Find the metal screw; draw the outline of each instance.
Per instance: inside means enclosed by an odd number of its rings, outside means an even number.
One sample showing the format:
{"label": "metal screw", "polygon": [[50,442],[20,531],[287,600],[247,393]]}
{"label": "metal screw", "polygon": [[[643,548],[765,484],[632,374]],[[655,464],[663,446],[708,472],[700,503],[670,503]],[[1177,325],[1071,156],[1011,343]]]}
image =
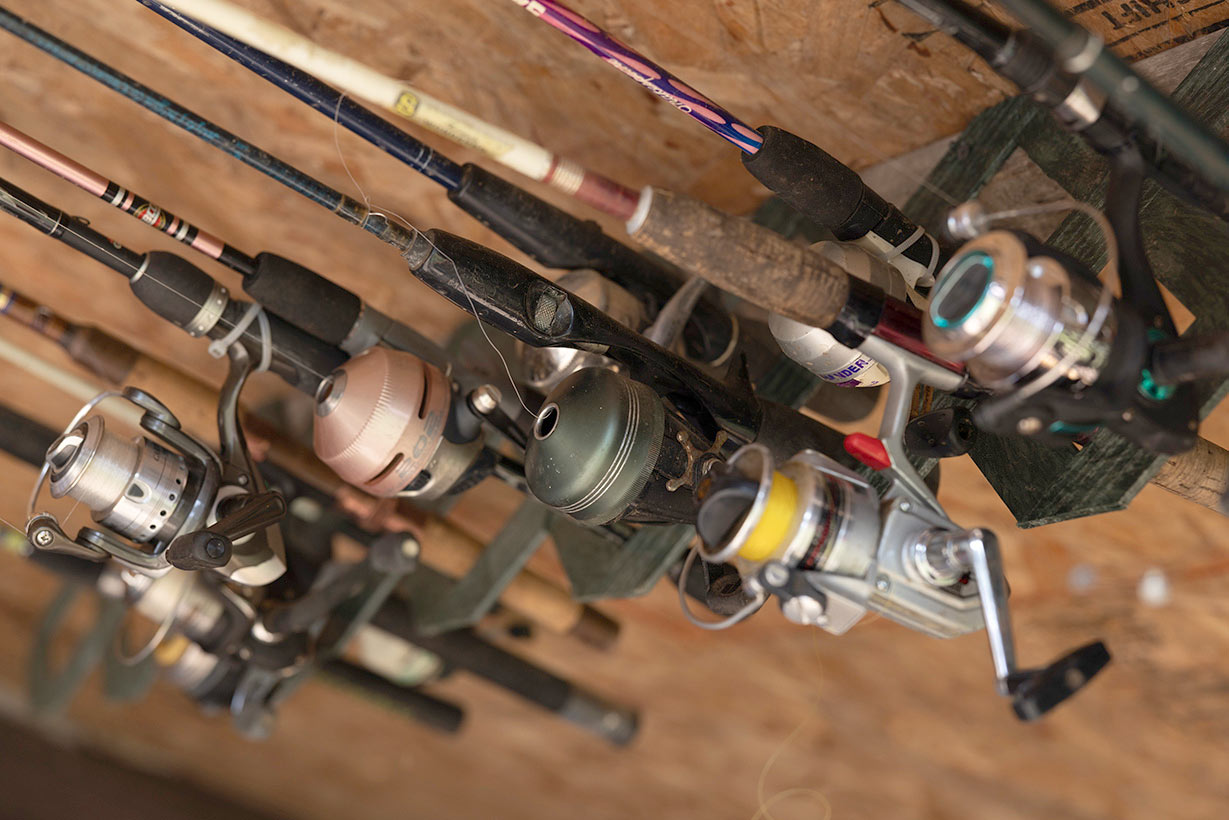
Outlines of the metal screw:
{"label": "metal screw", "polygon": [[1123,412],[1121,417],[1124,422],[1130,422],[1134,418],[1134,414],[1133,410],[1128,409]]}
{"label": "metal screw", "polygon": [[54,535],[49,529],[39,529],[34,534],[32,539],[34,544],[38,547],[45,548],[50,546],[54,540]]}
{"label": "metal screw", "polygon": [[889,590],[891,586],[889,579],[885,576],[879,576],[874,584],[879,591],[885,592]]}
{"label": "metal screw", "polygon": [[1032,435],[1041,431],[1043,424],[1040,418],[1034,417],[1027,417],[1020,420],[1017,424],[1017,429],[1020,434],[1025,435]]}
{"label": "metal screw", "polygon": [[471,405],[476,412],[482,415],[488,415],[498,407],[502,398],[500,391],[492,385],[482,385],[475,389],[470,397]]}
{"label": "metal screw", "polygon": [[205,555],[212,559],[217,559],[224,555],[227,549],[227,542],[220,537],[215,536],[208,539],[205,544],[204,549]]}
{"label": "metal screw", "polygon": [[420,553],[420,545],[418,541],[411,537],[405,537],[401,543],[401,551],[403,556],[410,559],[417,559]]}
{"label": "metal screw", "polygon": [[907,513],[911,511],[912,507],[911,503],[908,501],[902,501],[898,504],[900,512]]}
{"label": "metal screw", "polygon": [[763,573],[764,580],[769,586],[776,587],[782,587],[788,584],[790,575],[788,569],[780,563],[772,563],[765,566]]}

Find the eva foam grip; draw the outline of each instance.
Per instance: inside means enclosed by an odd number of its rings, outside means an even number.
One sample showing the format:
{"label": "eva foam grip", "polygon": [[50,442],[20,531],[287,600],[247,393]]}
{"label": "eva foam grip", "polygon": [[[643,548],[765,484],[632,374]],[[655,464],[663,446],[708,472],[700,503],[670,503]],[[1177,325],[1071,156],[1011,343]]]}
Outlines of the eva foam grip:
{"label": "eva foam grip", "polygon": [[675,193],[653,188],[643,220],[628,227],[641,246],[730,293],[786,317],[815,327],[826,328],[832,326],[850,296],[850,277],[842,268],[822,255],[745,219],[728,215],[700,201]]}
{"label": "eva foam grip", "polygon": [[173,253],[158,251],[152,251],[146,255],[140,275],[130,280],[130,287],[139,300],[156,314],[179,327],[186,328],[206,303],[215,285],[215,280],[208,274],[184,258]]}
{"label": "eva foam grip", "polygon": [[243,289],[267,310],[305,332],[331,345],[338,345],[345,340],[359,320],[363,307],[362,301],[357,295],[311,270],[288,259],[269,253],[262,253],[256,256],[255,272],[244,280]]}
{"label": "eva foam grip", "polygon": [[[873,228],[885,216],[886,206],[883,200],[867,188],[857,173],[814,144],[782,129],[766,126],[758,130],[764,138],[764,144],[756,153],[742,155],[743,164],[753,176],[788,204],[816,223],[833,231],[841,239],[857,238]],[[857,236],[847,236],[853,230],[861,230]]]}

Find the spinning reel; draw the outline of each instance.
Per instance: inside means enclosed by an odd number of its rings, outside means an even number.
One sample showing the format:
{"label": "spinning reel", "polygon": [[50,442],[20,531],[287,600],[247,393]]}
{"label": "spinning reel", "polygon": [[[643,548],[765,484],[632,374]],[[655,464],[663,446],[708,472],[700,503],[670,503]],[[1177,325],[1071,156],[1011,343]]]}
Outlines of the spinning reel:
{"label": "spinning reel", "polygon": [[958,387],[959,376],[873,339],[861,348],[884,364],[891,374],[888,401],[878,442],[861,437],[856,448],[888,483],[880,494],[866,477],[813,450],[805,450],[779,466],[764,447],[753,444],[740,449],[726,464],[715,465],[697,493],[701,503],[697,527],[702,540],[699,554],[708,563],[732,563],[753,599],[743,610],[715,627],[727,626],[750,614],[770,596],[776,596],[787,619],[843,635],[870,610],[926,635],[949,638],[986,628],[1000,693],[1011,697],[1018,717],[1033,721],[1077,691],[1110,660],[1102,643],[1092,643],[1041,669],[1022,670],[1017,667],[1003,569],[996,537],[985,529],[964,529],[953,523],[906,456],[902,439],[914,386],[921,381],[946,390]]}
{"label": "spinning reel", "polygon": [[1197,357],[1203,339],[1180,339],[1148,262],[1139,229],[1137,210],[1144,169],[1137,151],[1131,149],[1116,157],[1109,193],[1108,224],[1104,225],[1112,267],[1117,269],[1123,294],[1118,299],[1085,265],[1023,233],[989,229],[992,218],[976,203],[966,203],[949,216],[949,232],[968,240],[943,269],[927,312],[923,333],[927,345],[938,354],[966,363],[971,375],[998,395],[983,402],[974,413],[978,425],[991,433],[1023,435],[1060,446],[1103,425],[1155,454],[1174,454],[1189,450],[1197,439],[1198,405],[1191,381],[1223,371],[1223,362],[1202,371],[1173,362]]}
{"label": "spinning reel", "polygon": [[[36,548],[102,561],[111,558],[140,573],[162,576],[173,567],[185,570],[214,569],[234,583],[262,587],[285,573],[285,553],[276,524],[287,511],[281,494],[267,491],[251,459],[237,419],[238,396],[252,367],[245,348],[233,344],[229,350],[231,366],[218,406],[220,454],[184,430],[169,409],[143,391],[130,387],[119,393],[103,393],[84,407],[50,448],[31,499],[27,536]],[[88,508],[98,528],[84,527],[74,540],[67,537],[53,513],[36,511],[42,485],[49,480],[53,498],[70,498]],[[109,428],[103,416],[92,412],[108,398],[120,398],[143,411],[139,424],[145,434],[127,441]]]}

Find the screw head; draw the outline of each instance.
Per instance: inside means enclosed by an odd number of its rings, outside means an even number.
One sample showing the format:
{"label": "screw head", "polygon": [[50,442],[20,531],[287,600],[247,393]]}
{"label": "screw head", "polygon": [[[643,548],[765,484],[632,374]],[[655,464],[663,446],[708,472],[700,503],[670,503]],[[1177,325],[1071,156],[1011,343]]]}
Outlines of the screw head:
{"label": "screw head", "polygon": [[912,504],[908,501],[901,501],[898,506],[899,510],[904,513],[910,512],[912,508]]}
{"label": "screw head", "polygon": [[502,397],[500,392],[494,385],[482,385],[474,390],[471,396],[471,402],[475,411],[483,415],[486,415],[492,412],[498,407]]}
{"label": "screw head", "polygon": [[34,534],[32,539],[34,544],[38,547],[45,548],[50,546],[54,540],[54,535],[49,529],[39,529]]}
{"label": "screw head", "polygon": [[228,545],[225,539],[217,536],[213,536],[207,540],[204,546],[204,551],[206,556],[212,559],[217,559],[222,557],[226,553]]}
{"label": "screw head", "polygon": [[763,577],[766,584],[773,587],[783,587],[789,582],[790,574],[788,569],[783,565],[779,563],[770,563],[763,568]]}
{"label": "screw head", "polygon": [[890,580],[885,576],[879,576],[874,584],[879,591],[885,592],[889,590],[891,586]]}

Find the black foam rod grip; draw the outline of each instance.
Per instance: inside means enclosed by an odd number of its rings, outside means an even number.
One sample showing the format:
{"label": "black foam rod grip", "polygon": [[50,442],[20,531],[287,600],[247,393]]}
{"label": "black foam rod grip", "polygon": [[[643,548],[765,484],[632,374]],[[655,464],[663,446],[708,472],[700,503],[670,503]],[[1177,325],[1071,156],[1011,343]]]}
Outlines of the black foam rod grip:
{"label": "black foam rod grip", "polygon": [[[849,223],[869,224],[863,234],[882,220],[885,208],[881,199],[867,188],[857,173],[816,145],[787,131],[766,125],[758,130],[765,140],[762,146],[755,154],[743,154],[743,164],[753,176],[788,204],[816,223],[840,235]],[[879,212],[876,217],[862,216],[861,211]]]}
{"label": "black foam rod grip", "polygon": [[360,318],[363,306],[361,299],[354,293],[311,270],[288,259],[269,253],[261,253],[256,258],[255,270],[243,283],[243,289],[267,310],[293,325],[331,345],[338,345],[346,339]]}
{"label": "black foam rod grip", "polygon": [[[564,270],[593,269],[628,290],[645,304],[652,315],[685,283],[685,278],[676,268],[641,253],[607,235],[596,222],[581,220],[480,167],[471,164],[465,166],[460,186],[447,194],[451,200],[481,223],[544,266]],[[687,341],[689,355],[710,362],[726,351],[735,332],[729,313],[710,295],[697,305]]]}
{"label": "black foam rod grip", "polygon": [[147,254],[137,274],[130,279],[130,287],[139,300],[159,316],[182,328],[186,328],[198,314],[209,298],[216,283],[211,276],[184,258],[170,252],[154,251]]}
{"label": "black foam rod grip", "polygon": [[[749,172],[784,201],[807,218],[832,231],[838,240],[855,241],[872,232],[892,246],[899,246],[910,240],[918,226],[866,185],[857,173],[813,143],[782,129],[765,126],[759,129],[765,143],[756,154],[744,154],[742,160]],[[929,236],[913,242],[902,255],[926,268],[930,265],[935,249]]]}

